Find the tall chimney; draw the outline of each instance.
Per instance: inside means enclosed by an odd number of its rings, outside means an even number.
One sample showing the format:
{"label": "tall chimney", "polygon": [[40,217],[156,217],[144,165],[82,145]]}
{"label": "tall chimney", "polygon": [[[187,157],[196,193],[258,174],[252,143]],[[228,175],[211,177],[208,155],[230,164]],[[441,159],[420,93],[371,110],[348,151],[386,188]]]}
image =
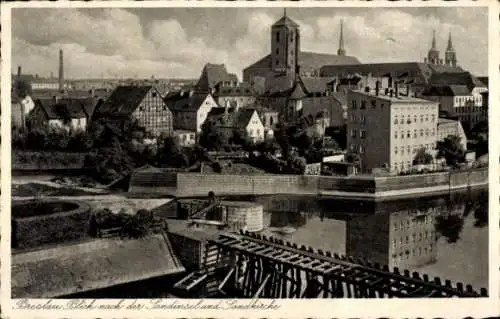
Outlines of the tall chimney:
{"label": "tall chimney", "polygon": [[59,52],[59,91],[63,91],[64,89],[64,65],[63,56],[63,52],[62,48]]}
{"label": "tall chimney", "polygon": [[399,95],[399,82],[396,81],[395,84],[395,97],[397,98]]}
{"label": "tall chimney", "polygon": [[21,66],[18,66],[17,74],[18,80],[20,80],[21,74]]}
{"label": "tall chimney", "polygon": [[380,95],[379,94],[380,86],[380,82],[378,79],[375,84],[375,86],[376,96]]}

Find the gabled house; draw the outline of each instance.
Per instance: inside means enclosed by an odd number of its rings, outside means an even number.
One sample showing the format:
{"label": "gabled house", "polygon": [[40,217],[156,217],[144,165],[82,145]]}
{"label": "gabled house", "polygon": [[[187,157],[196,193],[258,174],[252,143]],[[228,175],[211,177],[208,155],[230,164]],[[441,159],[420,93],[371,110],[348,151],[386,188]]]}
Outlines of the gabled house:
{"label": "gabled house", "polygon": [[32,98],[28,95],[22,98],[12,93],[11,98],[11,127],[16,128],[24,129],[27,123],[26,122],[28,114],[35,108],[35,104]]}
{"label": "gabled house", "polygon": [[37,99],[35,102],[35,106],[29,114],[27,118],[28,125],[31,129],[42,126],[63,129],[70,131],[82,130],[86,130],[90,116],[86,111],[93,107],[94,100],[88,99],[60,98],[55,97],[51,99]]}
{"label": "gabled house", "polygon": [[218,107],[218,105],[210,93],[204,92],[195,92],[193,89],[188,91],[181,91],[174,94],[170,94],[165,98],[165,102],[173,114],[173,125],[175,130],[187,130],[195,133],[200,135],[202,126],[206,119],[208,114],[213,107]]}
{"label": "gabled house", "polygon": [[224,64],[215,64],[207,63],[204,67],[201,75],[196,85],[197,90],[210,92],[216,85],[222,82],[226,86],[237,85],[239,81],[236,75],[228,72]]}
{"label": "gabled house", "polygon": [[238,110],[231,108],[218,107],[211,110],[208,115],[207,120],[211,125],[215,125],[226,137],[229,141],[233,138],[235,133],[245,135],[254,143],[264,140],[265,129],[256,109],[250,108],[243,108]]}
{"label": "gabled house", "polygon": [[144,128],[147,133],[153,136],[158,136],[162,134],[171,135],[173,131],[173,117],[172,113],[155,87],[151,86],[118,86],[111,94],[109,98],[97,106],[92,119],[104,118],[115,119],[132,118],[137,120],[139,125]]}

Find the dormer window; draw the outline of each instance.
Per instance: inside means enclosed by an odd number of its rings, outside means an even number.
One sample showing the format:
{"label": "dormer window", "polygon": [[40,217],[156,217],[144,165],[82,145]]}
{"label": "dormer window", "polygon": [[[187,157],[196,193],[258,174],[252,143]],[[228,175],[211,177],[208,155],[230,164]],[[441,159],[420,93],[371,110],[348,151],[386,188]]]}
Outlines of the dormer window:
{"label": "dormer window", "polygon": [[276,42],[280,42],[280,34],[278,31],[276,34]]}

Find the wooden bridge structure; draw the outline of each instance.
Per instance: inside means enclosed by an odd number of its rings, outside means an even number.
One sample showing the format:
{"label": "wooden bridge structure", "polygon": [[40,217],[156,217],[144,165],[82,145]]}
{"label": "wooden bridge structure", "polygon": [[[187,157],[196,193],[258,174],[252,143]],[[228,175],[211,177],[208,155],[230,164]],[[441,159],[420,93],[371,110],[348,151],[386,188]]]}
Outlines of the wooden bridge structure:
{"label": "wooden bridge structure", "polygon": [[487,297],[487,290],[483,288],[478,292],[469,285],[464,286],[461,282],[454,285],[448,280],[442,281],[437,277],[432,280],[426,275],[421,275],[416,272],[410,273],[407,269],[401,272],[397,267],[390,271],[388,267],[360,259],[356,259],[297,245],[277,239],[246,232],[224,233],[207,242],[204,259],[204,265],[175,284],[174,288],[180,292],[180,296],[192,297],[241,298],[419,298],[442,297]]}

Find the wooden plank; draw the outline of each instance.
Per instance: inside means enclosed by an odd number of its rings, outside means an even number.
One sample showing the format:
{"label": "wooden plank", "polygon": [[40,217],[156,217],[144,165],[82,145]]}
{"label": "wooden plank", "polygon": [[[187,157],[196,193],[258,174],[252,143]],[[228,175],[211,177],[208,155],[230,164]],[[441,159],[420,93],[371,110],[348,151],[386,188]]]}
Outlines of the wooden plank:
{"label": "wooden plank", "polygon": [[257,290],[253,296],[253,298],[258,298],[264,289],[267,283],[270,278],[271,275],[269,274],[267,274],[263,281],[260,285]]}

